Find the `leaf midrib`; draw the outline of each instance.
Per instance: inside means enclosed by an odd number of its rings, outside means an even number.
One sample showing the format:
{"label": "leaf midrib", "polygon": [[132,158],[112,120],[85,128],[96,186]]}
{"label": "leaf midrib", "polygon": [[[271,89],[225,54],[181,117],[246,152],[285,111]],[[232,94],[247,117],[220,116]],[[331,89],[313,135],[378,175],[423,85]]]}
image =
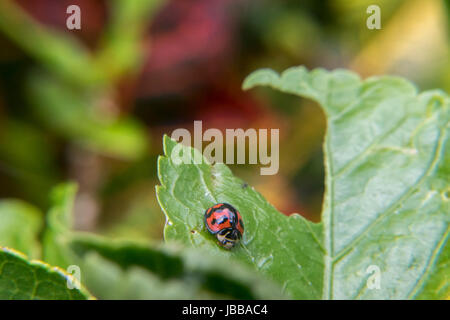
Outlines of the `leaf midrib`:
{"label": "leaf midrib", "polygon": [[[324,150],[326,178],[325,189],[326,199],[324,199],[323,209],[322,212],[324,213],[322,217],[324,229],[323,233],[324,235],[324,241],[325,249],[324,262],[323,285],[322,294],[323,300],[331,300],[332,284],[332,275],[333,271],[332,256],[329,254],[333,252],[333,232],[334,228],[331,227],[333,223],[333,207],[332,203],[334,189],[331,172],[333,173],[331,157],[327,156],[332,153],[329,143],[328,133],[325,134]],[[328,132],[329,125],[327,125],[327,130]]]}

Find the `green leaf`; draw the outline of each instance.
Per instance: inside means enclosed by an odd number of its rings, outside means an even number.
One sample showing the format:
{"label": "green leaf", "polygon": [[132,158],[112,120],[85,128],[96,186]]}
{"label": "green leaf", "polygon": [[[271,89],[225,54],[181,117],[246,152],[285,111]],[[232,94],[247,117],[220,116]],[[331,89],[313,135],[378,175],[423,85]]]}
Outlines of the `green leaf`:
{"label": "green leaf", "polygon": [[[416,88],[406,80],[395,77],[376,77],[361,81],[357,75],[344,70],[330,72],[320,69],[309,72],[303,67],[287,69],[281,76],[270,70],[260,70],[249,76],[243,84],[245,89],[260,85],[268,85],[281,91],[313,99],[321,105],[327,117],[327,132],[324,143],[326,175],[326,191],[322,216],[324,227],[324,245],[327,250],[324,289],[324,298],[412,298],[433,293],[438,298],[445,298],[450,291],[447,277],[436,278],[435,273],[440,269],[449,272],[447,243],[450,217],[448,200],[449,152],[447,145],[449,129],[449,98],[446,93],[436,90],[418,94]],[[365,271],[369,265],[377,265],[381,271],[381,289],[371,291],[358,274]]]}
{"label": "green leaf", "polygon": [[[448,140],[450,99],[446,93],[435,90],[418,94],[414,86],[407,81],[396,77],[379,77],[362,81],[356,74],[343,70],[330,72],[320,69],[309,72],[302,67],[288,69],[280,76],[272,70],[260,70],[250,75],[243,84],[245,90],[258,85],[268,85],[282,91],[313,99],[323,108],[327,118],[327,133],[324,141],[326,184],[321,224],[314,224],[296,215],[285,217],[268,204],[261,195],[234,177],[224,164],[174,164],[170,157],[176,143],[165,136],[165,156],[159,159],[159,176],[161,183],[157,188],[158,199],[166,216],[165,239],[177,240],[193,246],[205,247],[211,252],[244,261],[283,284],[286,291],[296,298],[353,299],[399,299],[433,297],[443,299],[450,294],[448,276],[450,272],[447,242],[450,218],[448,201],[450,168]],[[203,225],[203,212],[216,202],[230,202],[241,212],[246,229],[241,246],[227,252],[218,247]],[[367,284],[374,279],[372,268],[380,270],[380,289],[375,289]],[[188,147],[182,147],[183,152],[192,152]]]}
{"label": "green leaf", "polygon": [[[167,219],[164,234],[167,241],[176,240],[195,247],[200,247],[215,255],[245,262],[280,283],[286,291],[295,298],[321,298],[323,261],[323,249],[321,243],[321,226],[309,222],[298,215],[287,217],[278,212],[257,192],[239,179],[234,177],[226,165],[222,164],[209,165],[205,161],[201,164],[174,164],[170,158],[176,142],[165,136],[164,141],[165,157],[160,157],[158,163],[161,186],[157,186],[158,199]],[[244,220],[245,230],[241,244],[231,251],[220,248],[215,239],[204,227],[203,216],[206,209],[219,202],[228,202],[239,210]],[[187,147],[183,147],[183,152],[199,151]]]}
{"label": "green leaf", "polygon": [[92,92],[87,92],[73,88],[51,76],[43,74],[35,74],[30,79],[29,85],[30,101],[33,107],[33,111],[40,120],[53,131],[81,145],[99,153],[127,160],[132,160],[142,157],[148,149],[147,137],[143,125],[133,118],[108,116],[107,112],[101,112],[98,107],[98,100]]}
{"label": "green leaf", "polygon": [[250,269],[222,258],[209,255],[203,251],[178,247],[170,247],[152,246],[135,242],[115,241],[99,237],[79,234],[72,239],[71,246],[78,255],[83,259],[82,270],[86,284],[97,297],[104,299],[211,299],[224,298],[247,299],[280,299],[285,298],[280,289],[271,282],[256,274]]}
{"label": "green leaf", "polygon": [[77,258],[70,249],[68,241],[69,242],[72,225],[72,212],[74,204],[77,187],[74,183],[65,183],[53,188],[51,195],[51,206],[47,215],[47,222],[43,240],[43,260],[51,264],[56,265],[64,269],[73,264],[77,264]]}
{"label": "green leaf", "polygon": [[0,200],[0,246],[13,248],[35,258],[39,256],[40,247],[38,240],[38,235],[42,227],[43,217],[41,212],[36,208],[28,204],[18,200]]}
{"label": "green leaf", "polygon": [[[13,300],[22,299],[40,299],[51,300],[55,299],[62,300],[84,300],[92,297],[85,289],[81,287],[75,278],[59,269],[48,265],[39,261],[30,261],[21,253],[5,248],[0,248],[0,300],[13,299]],[[68,283],[72,285],[73,289],[69,289]]]}

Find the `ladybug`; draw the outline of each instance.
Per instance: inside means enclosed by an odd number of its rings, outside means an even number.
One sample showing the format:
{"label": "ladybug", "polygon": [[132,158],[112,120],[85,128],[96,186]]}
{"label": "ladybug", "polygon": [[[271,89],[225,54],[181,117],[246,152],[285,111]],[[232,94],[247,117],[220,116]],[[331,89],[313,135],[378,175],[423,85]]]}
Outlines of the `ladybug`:
{"label": "ladybug", "polygon": [[225,203],[219,203],[207,209],[204,216],[205,225],[210,233],[216,236],[221,246],[226,249],[230,249],[236,245],[242,237],[244,230],[242,219],[240,213],[232,205]]}

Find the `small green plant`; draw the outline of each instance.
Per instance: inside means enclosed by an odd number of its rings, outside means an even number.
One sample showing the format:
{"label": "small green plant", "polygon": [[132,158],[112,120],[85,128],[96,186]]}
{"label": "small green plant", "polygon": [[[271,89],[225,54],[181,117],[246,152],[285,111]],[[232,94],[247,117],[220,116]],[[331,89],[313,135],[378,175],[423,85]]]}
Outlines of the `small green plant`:
{"label": "small green plant", "polygon": [[[450,99],[446,93],[437,90],[420,93],[406,80],[395,77],[381,77],[362,80],[355,74],[345,70],[327,71],[319,68],[310,72],[301,66],[287,70],[280,75],[271,70],[260,70],[250,75],[244,82],[244,90],[263,85],[285,92],[314,100],[322,107],[327,119],[327,131],[324,143],[326,182],[321,223],[313,223],[296,214],[287,217],[279,212],[254,189],[232,174],[225,164],[176,164],[170,159],[177,142],[164,136],[164,155],[158,159],[158,174],[161,184],[155,188],[158,200],[167,218],[164,233],[166,244],[152,244],[127,241],[113,241],[96,235],[74,231],[71,227],[72,209],[76,188],[73,184],[60,185],[54,189],[45,225],[40,211],[18,200],[1,200],[0,205],[0,245],[22,251],[30,257],[67,270],[76,265],[81,271],[81,286],[70,289],[66,282],[79,283],[64,272],[5,248],[0,250],[0,298],[76,299],[103,298],[109,299],[200,298],[280,299],[444,299],[450,297],[448,235],[450,218],[448,197],[450,168],[448,140]],[[204,226],[203,217],[205,209],[218,202],[229,202],[239,210],[245,223],[245,234],[240,244],[228,251],[220,247]],[[192,158],[199,150],[182,146],[182,151]],[[377,286],[371,285],[375,275]]]}

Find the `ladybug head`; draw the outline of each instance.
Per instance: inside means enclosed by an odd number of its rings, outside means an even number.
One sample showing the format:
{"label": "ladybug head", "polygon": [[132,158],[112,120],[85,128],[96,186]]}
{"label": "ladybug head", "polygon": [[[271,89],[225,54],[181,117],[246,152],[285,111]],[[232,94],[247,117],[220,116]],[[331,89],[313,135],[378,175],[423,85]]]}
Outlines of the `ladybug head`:
{"label": "ladybug head", "polygon": [[216,236],[218,240],[222,247],[226,249],[230,249],[235,246],[236,243],[240,240],[241,236],[240,232],[236,229],[232,228],[226,228],[217,233]]}

